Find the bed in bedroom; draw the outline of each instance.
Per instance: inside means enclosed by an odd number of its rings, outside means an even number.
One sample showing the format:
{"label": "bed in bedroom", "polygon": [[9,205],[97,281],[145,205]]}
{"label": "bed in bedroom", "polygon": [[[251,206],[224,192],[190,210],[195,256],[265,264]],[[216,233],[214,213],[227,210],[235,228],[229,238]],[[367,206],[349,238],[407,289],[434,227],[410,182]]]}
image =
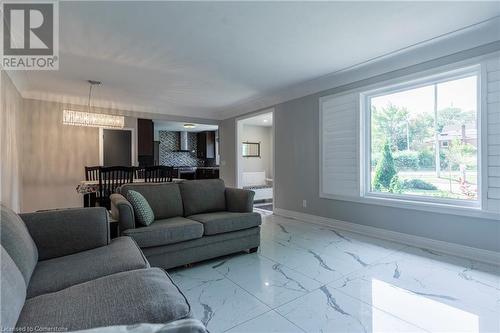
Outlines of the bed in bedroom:
{"label": "bed in bedroom", "polygon": [[272,179],[266,177],[266,175],[264,171],[260,172],[242,172],[242,184],[244,189],[249,189],[255,192],[254,202],[264,201],[268,201],[273,199],[273,188]]}

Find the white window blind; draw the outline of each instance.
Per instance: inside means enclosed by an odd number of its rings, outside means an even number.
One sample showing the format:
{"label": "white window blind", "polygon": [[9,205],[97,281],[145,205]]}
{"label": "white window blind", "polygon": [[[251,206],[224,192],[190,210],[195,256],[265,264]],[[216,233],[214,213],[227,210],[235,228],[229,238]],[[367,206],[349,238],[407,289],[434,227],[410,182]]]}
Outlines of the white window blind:
{"label": "white window blind", "polygon": [[357,129],[359,104],[359,98],[357,93],[350,93],[349,94],[333,95],[320,98],[319,102],[320,118],[320,196],[330,198],[355,197],[359,197],[359,149]]}
{"label": "white window blind", "polygon": [[487,180],[487,210],[495,212],[500,212],[500,60],[497,56],[496,58],[488,61],[486,65],[487,96],[486,97],[487,119]]}

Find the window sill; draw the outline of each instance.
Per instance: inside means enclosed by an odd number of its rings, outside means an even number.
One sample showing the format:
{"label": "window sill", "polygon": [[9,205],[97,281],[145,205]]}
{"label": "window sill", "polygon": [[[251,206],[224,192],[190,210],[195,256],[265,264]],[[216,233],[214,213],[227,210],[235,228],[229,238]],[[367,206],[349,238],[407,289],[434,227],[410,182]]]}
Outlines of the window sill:
{"label": "window sill", "polygon": [[480,207],[466,207],[448,204],[427,202],[407,200],[396,198],[391,198],[381,197],[374,195],[367,195],[358,197],[354,197],[331,195],[321,193],[319,197],[323,198],[361,203],[365,204],[378,205],[397,208],[431,212],[441,214],[446,214],[491,219],[500,221],[500,213],[482,210]]}

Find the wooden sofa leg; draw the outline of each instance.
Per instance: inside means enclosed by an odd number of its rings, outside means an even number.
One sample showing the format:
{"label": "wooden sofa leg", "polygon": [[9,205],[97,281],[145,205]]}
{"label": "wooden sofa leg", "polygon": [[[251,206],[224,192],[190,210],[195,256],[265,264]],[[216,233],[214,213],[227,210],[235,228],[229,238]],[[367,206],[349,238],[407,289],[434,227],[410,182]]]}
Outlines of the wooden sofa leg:
{"label": "wooden sofa leg", "polygon": [[249,253],[253,253],[257,252],[258,248],[259,247],[253,247],[255,248],[250,248],[249,251]]}

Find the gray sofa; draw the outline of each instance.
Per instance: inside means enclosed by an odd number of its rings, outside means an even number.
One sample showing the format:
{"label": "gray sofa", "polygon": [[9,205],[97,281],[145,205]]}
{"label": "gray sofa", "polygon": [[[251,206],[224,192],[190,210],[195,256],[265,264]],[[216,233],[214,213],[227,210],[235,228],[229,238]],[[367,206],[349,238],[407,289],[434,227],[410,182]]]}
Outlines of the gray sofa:
{"label": "gray sofa", "polygon": [[[185,181],[180,183],[128,184],[124,185],[119,189],[119,193],[111,195],[111,202],[112,214],[119,222],[120,233],[133,238],[141,248],[151,265],[166,269],[196,262],[245,250],[252,252],[256,251],[260,243],[260,231],[261,215],[253,212],[253,191],[225,187],[224,182],[219,179]],[[129,190],[140,192],[147,200],[155,214],[155,221],[147,227],[136,223],[132,206],[126,198]]]}
{"label": "gray sofa", "polygon": [[[107,214],[105,208],[67,209],[18,215],[1,204],[0,219],[1,241],[1,331],[24,331],[43,330],[47,331],[80,330],[113,325],[128,325],[144,323],[163,324],[175,321],[185,321],[190,318],[190,305],[164,270],[151,267],[133,239],[129,237],[120,237],[110,241]],[[190,332],[205,332],[198,322]],[[183,325],[172,325],[177,328]]]}

